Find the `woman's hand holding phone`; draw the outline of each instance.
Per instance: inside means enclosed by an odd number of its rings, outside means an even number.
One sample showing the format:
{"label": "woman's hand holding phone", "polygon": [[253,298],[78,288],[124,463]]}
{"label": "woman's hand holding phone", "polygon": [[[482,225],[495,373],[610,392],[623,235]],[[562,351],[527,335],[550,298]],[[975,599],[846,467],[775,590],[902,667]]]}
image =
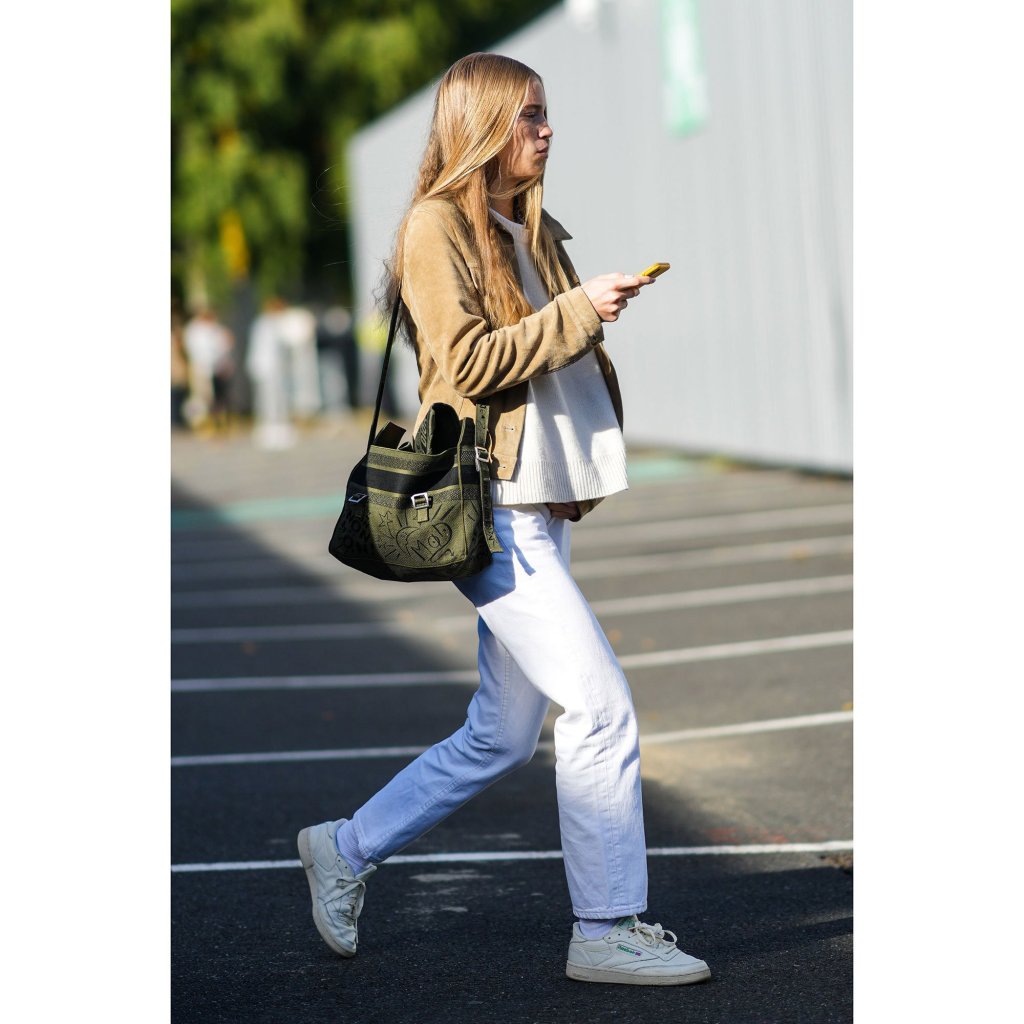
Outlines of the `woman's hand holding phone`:
{"label": "woman's hand holding phone", "polygon": [[641,288],[654,283],[655,278],[669,268],[668,263],[658,263],[637,275],[628,275],[620,273],[604,274],[582,283],[582,287],[603,322],[613,322],[617,320],[620,312],[628,306],[628,300],[637,296]]}

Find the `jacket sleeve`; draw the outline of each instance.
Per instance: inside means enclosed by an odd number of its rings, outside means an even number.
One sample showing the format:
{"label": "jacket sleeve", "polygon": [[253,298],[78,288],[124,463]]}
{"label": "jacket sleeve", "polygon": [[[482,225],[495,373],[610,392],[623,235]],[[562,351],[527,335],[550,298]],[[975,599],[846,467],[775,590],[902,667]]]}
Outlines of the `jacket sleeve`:
{"label": "jacket sleeve", "polygon": [[603,339],[602,321],[581,286],[570,290],[514,325],[492,330],[485,317],[482,302],[465,257],[443,213],[427,204],[414,211],[407,227],[403,273],[403,296],[421,337],[444,379],[463,397],[475,401],[572,363]]}
{"label": "jacket sleeve", "polygon": [[[586,499],[578,500],[577,504],[580,510],[580,519],[595,509],[604,499],[603,496],[591,499]],[[579,519],[573,521],[579,522]]]}

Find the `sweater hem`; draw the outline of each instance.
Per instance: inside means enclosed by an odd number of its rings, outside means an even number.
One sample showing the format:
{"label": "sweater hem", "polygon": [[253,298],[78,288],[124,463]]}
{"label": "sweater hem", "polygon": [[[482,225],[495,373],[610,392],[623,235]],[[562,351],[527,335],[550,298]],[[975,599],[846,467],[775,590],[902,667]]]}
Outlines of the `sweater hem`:
{"label": "sweater hem", "polygon": [[624,462],[614,457],[581,465],[567,465],[563,463],[533,462],[519,464],[515,481],[492,480],[492,499],[494,504],[507,505],[588,500],[604,497],[628,489],[628,478]]}

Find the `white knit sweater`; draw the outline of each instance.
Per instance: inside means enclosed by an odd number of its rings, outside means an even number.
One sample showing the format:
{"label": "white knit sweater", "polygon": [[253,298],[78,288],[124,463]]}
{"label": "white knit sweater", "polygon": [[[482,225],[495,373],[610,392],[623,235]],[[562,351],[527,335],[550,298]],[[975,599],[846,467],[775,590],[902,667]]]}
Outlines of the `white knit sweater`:
{"label": "white knit sweater", "polygon": [[[530,381],[520,452],[511,481],[493,480],[493,502],[499,505],[533,504],[591,499],[606,496],[628,488],[625,445],[606,384],[595,354],[591,351],[570,365]],[[529,252],[525,226],[508,220],[492,209],[492,217],[511,234],[525,296],[535,311],[551,301]]]}

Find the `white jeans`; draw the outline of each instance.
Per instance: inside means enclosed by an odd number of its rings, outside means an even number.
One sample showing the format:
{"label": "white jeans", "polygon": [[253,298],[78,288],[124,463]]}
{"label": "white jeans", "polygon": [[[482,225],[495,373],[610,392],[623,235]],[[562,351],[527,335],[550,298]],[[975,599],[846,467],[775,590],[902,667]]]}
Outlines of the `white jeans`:
{"label": "white jeans", "polygon": [[533,757],[550,700],[565,709],[554,725],[556,780],[562,849],[573,910],[577,917],[607,919],[643,912],[647,904],[647,867],[641,796],[637,722],[628,685],[602,629],[569,572],[569,522],[552,517],[545,504],[494,508],[495,527],[504,550],[483,573],[455,584],[478,610],[480,685],[469,706],[467,721],[459,730],[418,757],[351,817],[361,854],[377,864],[428,831],[474,795]]}

